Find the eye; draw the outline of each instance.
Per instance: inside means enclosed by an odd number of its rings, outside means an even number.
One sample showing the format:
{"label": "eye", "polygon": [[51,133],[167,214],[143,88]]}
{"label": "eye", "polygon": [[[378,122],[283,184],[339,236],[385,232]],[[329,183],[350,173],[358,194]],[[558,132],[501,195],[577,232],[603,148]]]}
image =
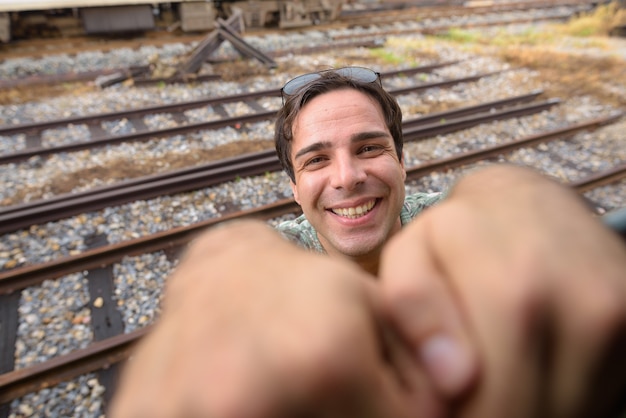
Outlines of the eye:
{"label": "eye", "polygon": [[322,163],[326,160],[326,158],[322,156],[314,156],[306,161],[304,164],[305,167],[308,167],[318,165]]}
{"label": "eye", "polygon": [[370,144],[362,147],[359,151],[360,154],[378,154],[382,152],[385,148],[385,147],[378,145],[374,144]]}

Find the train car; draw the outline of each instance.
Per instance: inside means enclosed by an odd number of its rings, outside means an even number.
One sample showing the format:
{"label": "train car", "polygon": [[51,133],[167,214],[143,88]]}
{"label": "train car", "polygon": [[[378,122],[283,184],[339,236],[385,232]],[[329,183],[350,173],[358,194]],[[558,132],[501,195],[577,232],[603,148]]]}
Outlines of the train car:
{"label": "train car", "polygon": [[172,1],[152,0],[0,0],[0,41],[7,42],[12,39],[32,36],[41,37],[57,35],[68,36],[80,34],[105,34],[154,30],[160,27],[171,28],[180,25],[182,30],[187,32],[213,30],[217,18],[227,18],[237,9],[241,10],[246,27],[251,28],[274,26],[281,28],[298,27],[333,21],[340,14],[344,0],[249,0],[245,1],[181,0]]}

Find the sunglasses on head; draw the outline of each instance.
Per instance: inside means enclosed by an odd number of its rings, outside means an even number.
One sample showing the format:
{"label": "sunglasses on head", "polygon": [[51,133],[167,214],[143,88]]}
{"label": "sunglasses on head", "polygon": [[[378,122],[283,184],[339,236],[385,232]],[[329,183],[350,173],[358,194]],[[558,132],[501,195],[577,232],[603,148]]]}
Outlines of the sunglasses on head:
{"label": "sunglasses on head", "polygon": [[287,96],[293,95],[306,85],[320,78],[325,73],[332,72],[348,79],[364,83],[370,83],[378,81],[382,85],[380,82],[380,73],[364,67],[343,67],[343,68],[323,70],[321,71],[304,74],[296,77],[287,82],[281,89],[281,95],[283,99]]}

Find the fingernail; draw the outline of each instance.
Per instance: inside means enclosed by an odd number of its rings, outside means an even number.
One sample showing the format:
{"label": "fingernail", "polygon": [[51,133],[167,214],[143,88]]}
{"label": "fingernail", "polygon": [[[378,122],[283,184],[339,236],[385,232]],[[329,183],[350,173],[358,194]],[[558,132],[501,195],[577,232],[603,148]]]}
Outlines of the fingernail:
{"label": "fingernail", "polygon": [[448,396],[455,396],[466,390],[471,381],[474,371],[474,366],[473,361],[468,351],[462,348],[457,341],[448,336],[439,334],[429,338],[422,345],[420,351],[421,358],[427,370],[437,389],[441,391]]}

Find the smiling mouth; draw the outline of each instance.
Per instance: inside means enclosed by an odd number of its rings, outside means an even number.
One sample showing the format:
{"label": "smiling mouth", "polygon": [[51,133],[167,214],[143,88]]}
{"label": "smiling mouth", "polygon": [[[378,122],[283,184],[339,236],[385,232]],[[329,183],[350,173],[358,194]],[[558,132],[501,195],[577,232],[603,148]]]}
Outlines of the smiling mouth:
{"label": "smiling mouth", "polygon": [[339,208],[331,209],[331,211],[337,215],[347,218],[356,219],[365,215],[375,206],[376,200],[374,199],[362,205],[354,207],[346,208]]}

